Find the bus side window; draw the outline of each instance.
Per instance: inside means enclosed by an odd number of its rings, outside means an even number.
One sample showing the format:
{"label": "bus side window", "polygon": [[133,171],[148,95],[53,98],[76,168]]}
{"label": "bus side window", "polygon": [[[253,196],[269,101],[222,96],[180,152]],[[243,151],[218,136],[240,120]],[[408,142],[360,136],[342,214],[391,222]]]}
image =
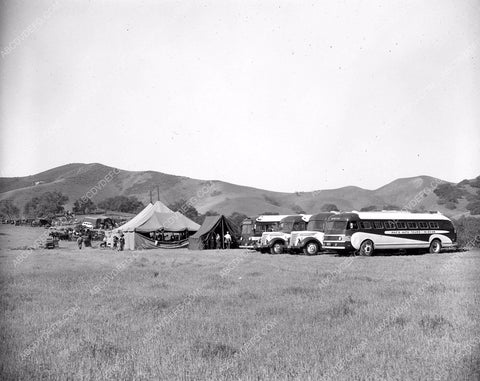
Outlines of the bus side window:
{"label": "bus side window", "polygon": [[358,229],[358,226],[356,221],[353,221],[349,223],[349,229]]}
{"label": "bus side window", "polygon": [[385,225],[385,229],[395,229],[395,225],[393,221],[385,221],[384,224]]}
{"label": "bus side window", "polygon": [[438,229],[439,227],[438,223],[434,221],[430,221],[432,222],[429,222],[430,228],[434,229]]}
{"label": "bus side window", "polygon": [[382,229],[383,227],[383,223],[380,221],[374,221],[374,227],[377,229]]}
{"label": "bus side window", "polygon": [[423,229],[428,229],[428,225],[427,222],[424,222],[422,221],[418,223],[420,228]]}
{"label": "bus side window", "polygon": [[360,223],[362,228],[365,229],[371,229],[372,227],[370,221],[363,221]]}
{"label": "bus side window", "polygon": [[407,225],[409,229],[416,229],[418,228],[416,222],[407,222]]}
{"label": "bus side window", "polygon": [[404,222],[396,222],[397,229],[406,229],[406,223]]}

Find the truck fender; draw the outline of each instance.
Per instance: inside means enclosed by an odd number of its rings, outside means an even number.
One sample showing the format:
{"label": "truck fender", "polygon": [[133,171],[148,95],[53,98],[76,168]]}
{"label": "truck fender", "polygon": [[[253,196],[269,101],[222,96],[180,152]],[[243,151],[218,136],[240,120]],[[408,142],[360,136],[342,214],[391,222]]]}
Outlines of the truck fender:
{"label": "truck fender", "polygon": [[272,248],[276,243],[280,243],[284,246],[286,246],[286,243],[284,239],[280,238],[275,238],[277,239],[273,239],[269,244],[269,248]]}

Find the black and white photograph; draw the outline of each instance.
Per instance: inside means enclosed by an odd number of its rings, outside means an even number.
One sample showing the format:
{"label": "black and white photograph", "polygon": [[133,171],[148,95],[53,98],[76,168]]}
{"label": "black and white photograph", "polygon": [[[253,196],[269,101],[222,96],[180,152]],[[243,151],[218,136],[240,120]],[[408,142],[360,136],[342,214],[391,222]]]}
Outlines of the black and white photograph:
{"label": "black and white photograph", "polygon": [[257,380],[391,380],[480,381],[480,2],[476,0],[350,0],[0,0],[0,380],[138,381]]}

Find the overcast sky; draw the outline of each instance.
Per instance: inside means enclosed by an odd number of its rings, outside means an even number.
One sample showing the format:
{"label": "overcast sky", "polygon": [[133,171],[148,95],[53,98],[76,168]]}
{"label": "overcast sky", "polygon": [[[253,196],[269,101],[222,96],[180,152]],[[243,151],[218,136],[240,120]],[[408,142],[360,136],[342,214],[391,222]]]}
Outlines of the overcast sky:
{"label": "overcast sky", "polygon": [[127,170],[152,170],[204,179],[217,179],[278,191],[314,190],[352,185],[373,189],[397,178],[426,174],[455,182],[480,175],[480,1],[222,1],[61,1],[56,7],[52,1],[2,1],[0,27],[0,106],[1,176],[23,176],[72,162],[97,162]]}

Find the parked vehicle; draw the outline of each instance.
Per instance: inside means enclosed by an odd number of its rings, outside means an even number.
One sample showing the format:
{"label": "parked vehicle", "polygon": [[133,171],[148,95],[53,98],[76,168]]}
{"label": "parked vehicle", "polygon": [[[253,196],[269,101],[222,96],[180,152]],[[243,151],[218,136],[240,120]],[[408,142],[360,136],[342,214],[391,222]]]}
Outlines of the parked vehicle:
{"label": "parked vehicle", "polygon": [[257,250],[263,253],[268,252],[272,254],[281,254],[286,250],[291,233],[297,231],[306,230],[307,223],[311,215],[292,215],[285,217],[281,220],[279,230],[274,232],[264,232],[261,237]]}
{"label": "parked vehicle", "polygon": [[48,236],[45,241],[44,246],[47,249],[53,249],[57,246],[58,248],[58,240],[57,238],[52,236]]}
{"label": "parked vehicle", "polygon": [[83,221],[81,225],[84,227],[88,229],[93,229],[94,227],[92,223],[87,221]]}
{"label": "parked vehicle", "polygon": [[333,250],[347,253],[356,252],[361,255],[368,256],[372,255],[375,250],[423,249],[433,253],[439,253],[442,248],[448,248],[456,246],[456,231],[450,219],[438,212],[424,213],[413,213],[401,211],[384,211],[380,212],[359,212],[343,213],[332,216],[326,222],[325,226],[324,247]]}
{"label": "parked vehicle", "polygon": [[253,249],[257,248],[260,242],[261,237],[264,232],[278,231],[280,224],[281,220],[288,215],[262,215],[252,218],[245,219],[242,223],[241,232],[240,247],[245,248],[249,248]]}
{"label": "parked vehicle", "polygon": [[288,242],[288,251],[292,253],[300,253],[302,252],[307,255],[314,255],[323,249],[323,245],[325,226],[325,221],[331,216],[335,215],[337,212],[323,212],[311,216],[307,224],[306,230],[298,231],[293,231]]}

